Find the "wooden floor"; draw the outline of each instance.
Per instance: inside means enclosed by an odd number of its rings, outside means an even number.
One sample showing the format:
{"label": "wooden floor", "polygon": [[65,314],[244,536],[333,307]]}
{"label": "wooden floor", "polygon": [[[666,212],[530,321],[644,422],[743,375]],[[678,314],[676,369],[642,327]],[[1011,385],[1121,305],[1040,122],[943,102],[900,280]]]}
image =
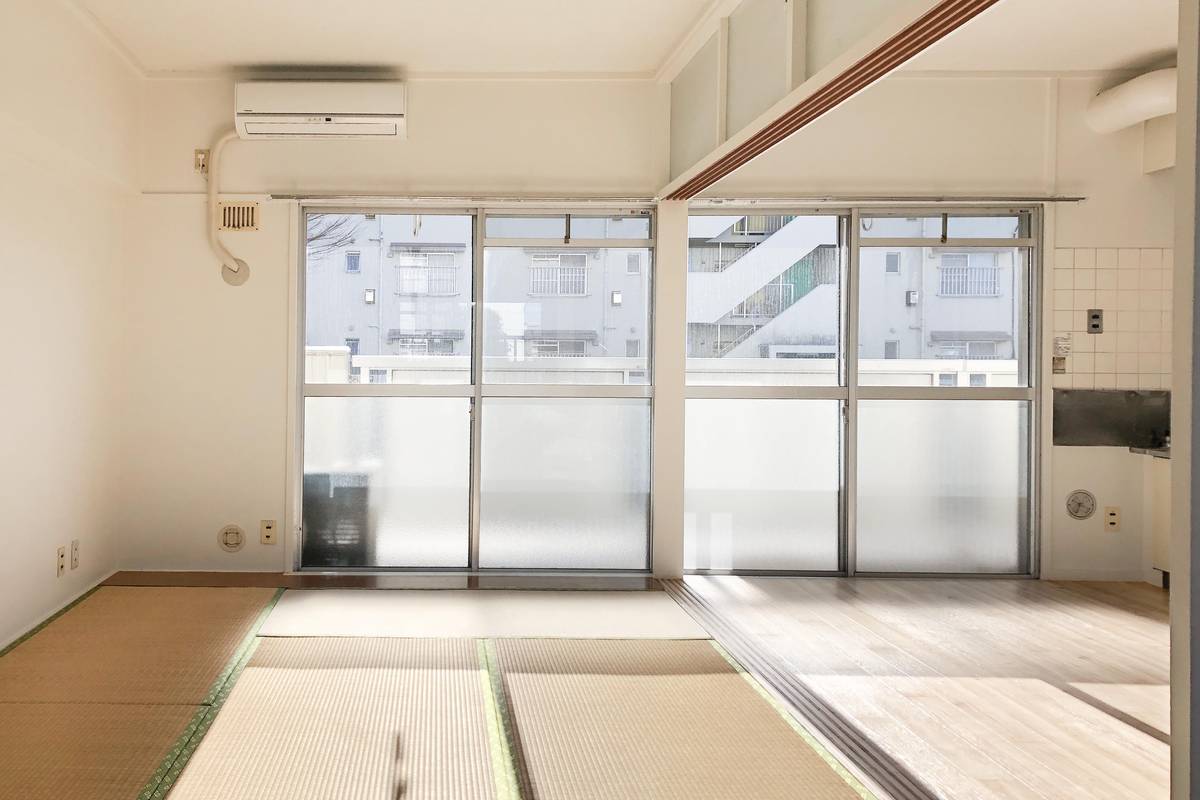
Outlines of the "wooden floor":
{"label": "wooden floor", "polygon": [[732,622],[787,662],[799,677],[939,796],[959,799],[1042,798],[1049,800],[1120,798],[1143,800],[1168,797],[1168,626],[1166,593],[1146,584],[1061,583],[1026,580],[954,580],[739,577],[690,576],[686,584]]}

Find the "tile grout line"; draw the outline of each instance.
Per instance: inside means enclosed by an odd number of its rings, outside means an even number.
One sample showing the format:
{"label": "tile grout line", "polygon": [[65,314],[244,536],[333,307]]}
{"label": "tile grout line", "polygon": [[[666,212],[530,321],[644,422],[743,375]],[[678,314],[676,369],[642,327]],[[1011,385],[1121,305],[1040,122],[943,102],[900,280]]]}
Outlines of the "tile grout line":
{"label": "tile grout line", "polygon": [[159,800],[168,794],[204,737],[258,645],[258,632],[286,589],[279,588],[261,611],[232,657],[216,679],[186,727],[170,748],[138,795],[138,800]]}

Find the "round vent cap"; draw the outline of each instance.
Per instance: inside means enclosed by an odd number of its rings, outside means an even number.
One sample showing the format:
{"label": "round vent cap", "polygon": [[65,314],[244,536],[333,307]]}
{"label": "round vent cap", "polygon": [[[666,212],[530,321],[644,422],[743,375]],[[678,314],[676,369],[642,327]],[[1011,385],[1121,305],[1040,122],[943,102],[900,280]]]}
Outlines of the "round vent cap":
{"label": "round vent cap", "polygon": [[235,552],[240,550],[243,546],[245,542],[245,534],[242,528],[236,525],[226,525],[218,532],[218,541],[223,550],[230,552]]}

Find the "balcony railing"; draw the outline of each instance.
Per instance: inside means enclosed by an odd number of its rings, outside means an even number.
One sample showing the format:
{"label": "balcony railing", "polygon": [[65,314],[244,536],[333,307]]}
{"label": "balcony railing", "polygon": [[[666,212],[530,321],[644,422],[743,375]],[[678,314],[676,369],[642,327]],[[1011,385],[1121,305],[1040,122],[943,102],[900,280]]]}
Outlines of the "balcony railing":
{"label": "balcony railing", "polygon": [[794,301],[795,286],[790,283],[776,283],[765,286],[734,308],[730,315],[734,318],[751,318],[764,317],[773,318],[789,307]]}

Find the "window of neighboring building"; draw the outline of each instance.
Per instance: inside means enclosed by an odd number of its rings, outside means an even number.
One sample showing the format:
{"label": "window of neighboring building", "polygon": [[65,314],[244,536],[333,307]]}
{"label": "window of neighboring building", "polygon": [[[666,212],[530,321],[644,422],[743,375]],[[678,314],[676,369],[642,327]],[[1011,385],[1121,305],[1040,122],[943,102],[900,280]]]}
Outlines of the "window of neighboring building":
{"label": "window of neighboring building", "polygon": [[987,387],[987,375],[980,373],[972,373],[969,377],[969,385],[972,387]]}
{"label": "window of neighboring building", "polygon": [[533,255],[531,259],[529,293],[536,295],[567,296],[583,296],[587,294],[588,287],[587,272],[587,253],[576,252],[545,255]]}
{"label": "window of neighboring building", "polygon": [[581,340],[532,340],[526,343],[527,356],[536,357],[582,357],[586,355],[585,349],[586,343]]}
{"label": "window of neighboring building", "polygon": [[412,295],[432,295],[449,296],[457,293],[457,266],[452,252],[436,251],[410,251],[400,254],[397,267],[399,274],[397,293]]}
{"label": "window of neighboring building", "polygon": [[360,273],[360,265],[361,253],[357,251],[347,251],[345,254],[345,269],[347,273]]}
{"label": "window of neighboring building", "polygon": [[376,300],[376,288],[369,288],[364,290],[364,302],[367,304],[375,304]]}
{"label": "window of neighboring building", "polygon": [[345,346],[349,349],[350,365],[348,375],[348,382],[353,383],[359,383],[361,379],[361,368],[353,365],[353,358],[358,355],[360,340],[357,338],[344,338]]}
{"label": "window of neighboring building", "polygon": [[452,339],[420,337],[403,337],[395,340],[396,354],[401,355],[411,356],[434,355],[453,355],[453,343]]}
{"label": "window of neighboring building", "polygon": [[641,356],[641,339],[626,339],[626,357],[631,358],[637,358]]}
{"label": "window of neighboring building", "polygon": [[627,254],[627,259],[626,272],[630,275],[640,275],[642,270],[641,252],[632,252]]}
{"label": "window of neighboring building", "polygon": [[901,255],[899,252],[887,252],[885,255],[885,273],[894,274],[900,273]]}
{"label": "window of neighboring building", "polygon": [[388,370],[384,369],[369,369],[369,384],[384,384],[388,383]]}
{"label": "window of neighboring building", "polygon": [[957,385],[957,375],[954,373],[940,373],[938,376],[938,385],[944,387],[953,387]]}
{"label": "window of neighboring building", "polygon": [[936,354],[938,358],[947,359],[995,359],[997,355],[997,343],[993,341],[948,341],[940,343]]}
{"label": "window of neighboring building", "polygon": [[899,341],[897,340],[888,340],[884,342],[884,359],[898,359]]}
{"label": "window of neighboring building", "polygon": [[972,252],[968,253],[945,253],[941,255],[941,264],[939,293],[944,296],[957,297],[994,297],[999,295],[999,271],[997,263],[997,254],[993,252]]}

